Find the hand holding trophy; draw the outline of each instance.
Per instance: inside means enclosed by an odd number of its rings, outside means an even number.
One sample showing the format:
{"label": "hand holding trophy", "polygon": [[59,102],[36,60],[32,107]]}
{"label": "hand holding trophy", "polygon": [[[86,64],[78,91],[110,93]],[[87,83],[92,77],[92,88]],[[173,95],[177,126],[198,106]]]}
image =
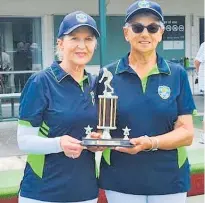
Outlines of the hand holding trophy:
{"label": "hand holding trophy", "polygon": [[93,139],[89,136],[92,130],[89,126],[85,128],[87,136],[82,139],[82,145],[84,146],[115,147],[119,146],[122,147],[133,147],[129,140],[129,131],[132,130],[127,127],[127,126],[123,129],[124,133],[124,138],[112,138],[110,134],[110,130],[114,130],[117,128],[116,125],[116,118],[117,102],[118,96],[114,95],[114,90],[111,86],[111,82],[113,78],[113,77],[112,73],[105,68],[103,68],[103,73],[102,77],[99,81],[99,83],[103,83],[102,82],[105,77],[106,79],[104,83],[105,90],[104,88],[103,95],[98,96],[99,100],[99,104],[98,108],[99,112],[98,119],[98,124],[97,129],[102,130],[103,130],[102,138],[100,139]]}

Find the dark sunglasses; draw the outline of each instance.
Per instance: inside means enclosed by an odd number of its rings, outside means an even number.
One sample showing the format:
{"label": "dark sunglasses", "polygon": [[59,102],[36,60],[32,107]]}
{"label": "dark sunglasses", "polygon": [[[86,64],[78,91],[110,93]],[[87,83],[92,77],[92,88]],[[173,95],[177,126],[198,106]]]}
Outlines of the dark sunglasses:
{"label": "dark sunglasses", "polygon": [[152,33],[157,33],[159,29],[161,26],[158,24],[154,23],[147,25],[149,26],[144,26],[144,25],[140,23],[135,23],[137,24],[131,24],[132,30],[134,33],[142,33],[144,29],[144,28],[148,28],[147,29],[148,32],[154,34]]}

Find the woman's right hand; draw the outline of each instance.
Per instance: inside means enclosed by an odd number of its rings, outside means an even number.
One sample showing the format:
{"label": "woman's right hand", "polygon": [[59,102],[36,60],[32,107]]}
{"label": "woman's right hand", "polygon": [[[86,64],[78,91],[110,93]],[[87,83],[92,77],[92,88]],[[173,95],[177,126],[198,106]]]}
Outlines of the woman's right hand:
{"label": "woman's right hand", "polygon": [[62,149],[64,153],[67,157],[72,158],[74,159],[79,157],[80,156],[83,149],[83,146],[80,145],[81,141],[74,138],[68,135],[65,135],[60,138],[60,144]]}

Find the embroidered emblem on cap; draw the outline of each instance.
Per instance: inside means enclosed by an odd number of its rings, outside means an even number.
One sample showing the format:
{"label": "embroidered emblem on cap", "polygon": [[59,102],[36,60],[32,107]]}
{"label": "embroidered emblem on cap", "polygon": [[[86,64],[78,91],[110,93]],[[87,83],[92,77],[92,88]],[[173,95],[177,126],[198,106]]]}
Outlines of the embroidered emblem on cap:
{"label": "embroidered emblem on cap", "polygon": [[168,99],[169,98],[171,93],[171,89],[167,86],[159,86],[158,88],[158,92],[159,96],[163,99]]}
{"label": "embroidered emblem on cap", "polygon": [[87,15],[83,13],[78,13],[77,15],[76,13],[76,18],[78,22],[83,23],[87,22]]}
{"label": "embroidered emblem on cap", "polygon": [[150,3],[148,1],[144,0],[143,1],[139,1],[138,4],[139,7],[142,8],[149,8],[150,7]]}

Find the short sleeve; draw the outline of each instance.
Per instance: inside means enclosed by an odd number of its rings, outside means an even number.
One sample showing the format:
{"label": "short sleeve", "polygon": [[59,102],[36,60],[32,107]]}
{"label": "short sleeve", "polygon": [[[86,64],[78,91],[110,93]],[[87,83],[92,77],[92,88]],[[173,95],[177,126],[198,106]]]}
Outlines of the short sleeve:
{"label": "short sleeve", "polygon": [[178,115],[183,115],[192,114],[196,108],[195,105],[192,94],[189,83],[186,71],[182,69],[180,71],[180,93],[178,97],[177,98]]}
{"label": "short sleeve", "polygon": [[205,53],[203,52],[205,52],[204,47],[204,43],[202,43],[198,51],[195,59],[199,61],[199,62],[203,62],[204,61],[204,57]]}
{"label": "short sleeve", "polygon": [[22,92],[20,100],[19,115],[19,119],[24,121],[28,121],[33,127],[40,127],[43,121],[43,114],[46,108],[47,104],[47,100],[45,94],[45,85],[43,85],[43,80],[41,76],[37,74],[35,74],[30,77],[25,86]]}

